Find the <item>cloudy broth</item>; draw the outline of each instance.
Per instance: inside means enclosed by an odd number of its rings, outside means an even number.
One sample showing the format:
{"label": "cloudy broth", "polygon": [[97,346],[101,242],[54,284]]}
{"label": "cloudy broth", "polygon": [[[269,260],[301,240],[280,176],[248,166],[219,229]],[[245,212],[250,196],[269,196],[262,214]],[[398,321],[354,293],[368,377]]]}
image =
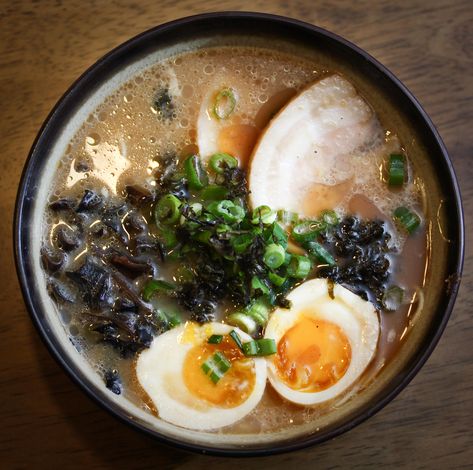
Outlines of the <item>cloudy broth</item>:
{"label": "cloudy broth", "polygon": [[[127,82],[110,95],[89,117],[71,141],[56,171],[55,183],[50,193],[50,202],[69,197],[80,200],[85,190],[92,190],[117,206],[123,204],[126,186],[138,186],[151,193],[157,185],[156,176],[161,170],[163,156],[173,154],[180,159],[197,150],[198,137],[196,126],[202,103],[211,91],[233,86],[238,89],[238,106],[243,110],[232,124],[232,129],[222,130],[218,136],[228,152],[237,154],[243,167],[248,166],[248,155],[262,130],[286,102],[311,83],[333,71],[320,64],[285,53],[250,47],[214,47],[177,55],[154,65]],[[383,219],[392,237],[391,245],[397,253],[390,256],[392,274],[389,282],[403,287],[406,293],[405,303],[394,312],[380,312],[381,330],[375,357],[367,371],[348,394],[363,387],[394,357],[422,300],[422,292],[427,264],[428,234],[424,225],[411,237],[403,236],[387,216],[395,207],[403,204],[422,209],[423,202],[414,168],[409,167],[409,181],[403,195],[388,190],[381,169],[381,155],[374,165],[363,167],[363,178],[356,180],[337,202],[336,207],[340,214]],[[108,370],[116,370],[123,384],[122,393],[133,402],[153,414],[157,414],[155,407],[140,386],[135,375],[135,357],[124,358],[109,345],[98,342],[96,333],[89,331],[83,315],[89,313],[86,304],[63,301],[58,301],[58,309],[73,342],[102,376]],[[268,384],[262,400],[252,412],[240,421],[219,431],[231,433],[267,432],[313,420],[331,409],[332,401],[312,408],[291,404],[280,397]],[[58,234],[62,229],[74,231],[79,223],[83,228],[78,231],[102,230],[102,218],[86,215],[64,216],[64,212],[47,209],[44,216],[43,244],[49,251],[68,244],[67,233],[58,242]],[[82,236],[76,247],[70,240],[64,263],[69,271],[79,267],[86,257],[118,247],[121,241],[111,237]],[[148,258],[150,272],[130,277],[127,284],[139,291],[150,274],[158,272],[160,276],[173,281],[178,266],[171,261],[163,267],[158,253]],[[381,138],[386,154],[403,148],[389,122],[383,119],[384,132]],[[152,204],[134,213],[135,224],[146,223],[152,236],[153,232]],[[164,110],[170,114],[164,117],[156,102],[172,97],[172,104]],[[217,312],[217,320],[223,320],[231,306],[226,305]],[[125,204],[120,215],[124,220],[131,212],[131,206]],[[373,195],[374,204],[358,196],[362,192]],[[231,133],[238,134],[238,145],[232,144]],[[56,273],[50,278],[62,281],[64,276]],[[121,236],[126,239],[130,234],[126,226]],[[376,103],[364,96],[368,103],[376,110]],[[180,314],[186,319],[186,311],[180,308]]]}

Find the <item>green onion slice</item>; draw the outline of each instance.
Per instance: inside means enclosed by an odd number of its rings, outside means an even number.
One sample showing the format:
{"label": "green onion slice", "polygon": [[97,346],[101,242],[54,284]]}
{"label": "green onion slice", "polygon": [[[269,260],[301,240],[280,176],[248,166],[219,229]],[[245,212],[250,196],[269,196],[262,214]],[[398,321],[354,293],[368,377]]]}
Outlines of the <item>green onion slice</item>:
{"label": "green onion slice", "polygon": [[324,223],[325,222],[328,226],[332,226],[335,225],[339,223],[339,219],[335,211],[331,210],[325,210],[321,213],[321,217]]}
{"label": "green onion slice", "polygon": [[282,209],[277,212],[277,218],[282,224],[287,225],[291,225],[297,223],[298,219],[299,219],[298,214],[289,211],[283,210]]}
{"label": "green onion slice", "polygon": [[406,207],[398,207],[393,214],[396,221],[411,235],[419,226],[421,222],[420,217],[416,213],[412,212]]}
{"label": "green onion slice", "polygon": [[307,242],[304,246],[309,253],[314,256],[319,261],[328,265],[333,266],[336,264],[333,257],[322,245],[314,241],[310,241],[312,242]]}
{"label": "green onion slice", "polygon": [[166,314],[170,327],[173,328],[181,324],[182,322],[182,320],[179,314],[175,312],[167,312]]}
{"label": "green onion slice", "polygon": [[385,292],[382,299],[382,304],[385,310],[390,311],[394,311],[398,309],[401,305],[403,301],[404,297],[404,290],[398,286],[390,286]]}
{"label": "green onion slice", "polygon": [[246,251],[247,248],[252,244],[253,240],[253,235],[251,234],[241,234],[230,239],[230,242],[233,248],[237,254],[240,254]]}
{"label": "green onion slice", "polygon": [[389,186],[402,186],[405,180],[405,163],[404,156],[400,154],[392,154],[389,156],[388,173],[388,180]]}
{"label": "green onion slice", "polygon": [[182,323],[181,319],[178,313],[174,312],[168,312],[166,313],[159,309],[154,311],[154,315],[156,319],[162,326],[166,331],[177,326]]}
{"label": "green onion slice", "polygon": [[287,272],[290,277],[300,279],[304,279],[309,273],[312,267],[310,259],[306,256],[292,255],[291,259],[287,268]]}
{"label": "green onion slice", "polygon": [[264,253],[263,258],[264,263],[271,269],[276,269],[280,267],[284,263],[285,259],[285,250],[283,246],[274,243],[267,246]]}
{"label": "green onion slice", "polygon": [[158,280],[152,279],[146,283],[143,290],[142,295],[143,300],[149,301],[154,294],[159,292],[168,293],[174,291],[176,288],[176,286],[168,282],[162,280]]}
{"label": "green onion slice", "polygon": [[220,380],[231,367],[230,361],[228,360],[223,352],[218,351],[210,358],[201,365],[203,371],[212,381],[215,385]]}
{"label": "green onion slice", "polygon": [[208,184],[208,176],[206,172],[202,167],[199,156],[197,155],[191,155],[186,159],[184,163],[184,167],[186,174],[187,180],[190,188],[193,189],[199,190]]}
{"label": "green onion slice", "polygon": [[242,349],[242,342],[240,337],[236,331],[234,330],[232,330],[229,334],[229,335],[240,349],[241,351]]}
{"label": "green onion slice", "polygon": [[182,203],[175,195],[171,194],[167,194],[160,199],[156,205],[154,210],[154,214],[156,223],[161,223],[170,225],[175,223],[179,220],[180,214],[179,209]]}
{"label": "green onion slice", "polygon": [[283,277],[275,273],[271,272],[269,272],[268,275],[269,280],[277,287],[279,287],[283,285],[287,278],[285,277]]}
{"label": "green onion slice", "polygon": [[216,153],[210,157],[209,164],[212,169],[218,174],[223,174],[226,167],[227,168],[234,168],[238,166],[238,160],[230,154],[224,153]]}
{"label": "green onion slice", "polygon": [[275,222],[273,224],[272,233],[272,237],[275,243],[279,244],[280,245],[285,249],[287,248],[288,242],[288,236],[286,232],[281,226],[279,223]]}
{"label": "green onion slice", "polygon": [[202,230],[204,231],[200,231],[194,234],[192,238],[197,241],[204,244],[209,244],[210,239],[212,236],[212,232],[209,230]]}
{"label": "green onion slice", "polygon": [[234,93],[231,89],[227,88],[220,91],[216,96],[213,109],[213,113],[216,118],[220,120],[227,119],[231,115],[234,110],[236,106],[236,97]]}
{"label": "green onion slice", "polygon": [[214,184],[210,184],[202,189],[200,195],[204,201],[217,200],[223,200],[228,194],[228,189],[223,186],[218,185]]}
{"label": "green onion slice", "polygon": [[317,220],[315,221],[306,221],[298,224],[293,227],[292,233],[292,237],[296,242],[303,243],[314,240],[319,234],[321,232],[327,228],[326,223],[322,221]]}
{"label": "green onion slice", "polygon": [[164,227],[160,227],[160,232],[159,237],[164,246],[167,250],[170,250],[177,246],[178,242],[175,230],[169,228],[162,226]]}
{"label": "green onion slice", "polygon": [[210,344],[219,344],[221,343],[223,339],[223,335],[214,334],[210,336],[207,341]]}
{"label": "green onion slice", "polygon": [[247,315],[255,320],[258,325],[263,326],[267,323],[269,315],[269,310],[266,301],[262,298],[256,300],[247,308],[246,313]]}
{"label": "green onion slice", "polygon": [[243,344],[243,351],[246,356],[254,357],[258,357],[271,355],[276,353],[277,351],[276,343],[274,339],[266,338],[255,340]]}
{"label": "green onion slice", "polygon": [[244,219],[245,211],[243,207],[236,205],[230,200],[223,200],[221,201],[215,201],[207,206],[207,210],[212,214],[217,217],[223,218],[224,221],[228,223],[237,223]]}
{"label": "green onion slice", "polygon": [[[254,319],[244,313],[240,312],[236,312],[228,316],[226,320],[228,324],[232,325],[237,327],[243,331],[249,334],[253,334],[257,329],[257,325]],[[236,332],[233,329],[230,335],[238,345],[238,343],[234,336],[238,336]],[[241,345],[241,339],[240,342]]]}
{"label": "green onion slice", "polygon": [[252,224],[257,225],[261,223],[265,225],[269,225],[273,223],[276,219],[277,215],[271,208],[265,205],[263,205],[254,209],[252,215],[252,221],[251,219]]}
{"label": "green onion slice", "polygon": [[253,276],[251,282],[251,286],[253,290],[260,290],[262,294],[267,294],[269,293],[269,289],[267,285],[256,276]]}

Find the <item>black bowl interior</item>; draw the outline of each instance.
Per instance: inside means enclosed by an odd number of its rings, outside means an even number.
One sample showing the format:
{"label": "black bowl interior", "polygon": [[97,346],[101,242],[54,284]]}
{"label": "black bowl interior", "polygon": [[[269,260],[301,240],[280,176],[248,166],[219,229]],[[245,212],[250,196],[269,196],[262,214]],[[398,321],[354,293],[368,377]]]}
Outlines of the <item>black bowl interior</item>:
{"label": "black bowl interior", "polygon": [[[294,20],[265,14],[226,12],[186,18],[163,25],[137,36],[106,55],[82,75],[63,96],[47,119],[38,135],[25,166],[18,194],[14,232],[17,270],[26,304],[35,324],[51,353],[77,383],[102,406],[127,423],[161,440],[187,449],[216,454],[235,455],[257,455],[288,451],[326,440],[349,429],[375,413],[390,401],[412,378],[429,356],[446,325],[458,289],[463,257],[463,218],[459,191],[453,169],[445,148],[431,121],[411,94],[388,70],[359,48],[325,30]],[[190,48],[196,39],[209,40],[216,38],[233,41],[266,42],[270,45],[280,40],[305,53],[322,54],[326,61],[346,73],[351,73],[358,87],[371,96],[379,95],[383,106],[397,110],[396,118],[401,127],[407,125],[417,138],[410,153],[415,154],[420,147],[417,164],[427,181],[428,196],[431,213],[438,208],[437,217],[438,228],[432,237],[432,245],[438,254],[430,268],[429,289],[430,295],[425,301],[426,319],[419,322],[418,333],[413,335],[412,344],[400,360],[398,367],[380,379],[366,400],[355,401],[343,415],[319,429],[314,429],[301,435],[287,435],[257,439],[243,445],[228,441],[215,444],[209,439],[201,441],[198,433],[187,432],[182,435],[157,429],[144,419],[129,412],[106,390],[84,372],[84,366],[53,324],[44,300],[44,281],[37,276],[38,252],[37,231],[31,229],[45,199],[41,190],[41,176],[51,164],[50,157],[67,125],[94,93],[126,67],[156,51],[186,45]]]}

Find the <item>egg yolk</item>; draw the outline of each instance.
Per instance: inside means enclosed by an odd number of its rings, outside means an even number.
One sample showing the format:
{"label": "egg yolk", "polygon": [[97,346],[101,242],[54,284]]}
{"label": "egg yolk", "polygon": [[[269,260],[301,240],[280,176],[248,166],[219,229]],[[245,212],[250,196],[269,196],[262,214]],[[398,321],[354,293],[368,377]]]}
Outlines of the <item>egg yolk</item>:
{"label": "egg yolk", "polygon": [[[225,336],[220,344],[209,344],[205,342],[194,346],[187,354],[184,362],[183,373],[184,382],[192,395],[222,408],[234,408],[248,399],[255,385],[255,378],[254,361],[245,357],[230,337]],[[201,367],[204,362],[214,355],[218,351],[223,352],[225,356],[231,363],[231,367],[215,385],[204,372]]]}
{"label": "egg yolk", "polygon": [[332,386],[344,375],[350,363],[351,357],[351,349],[349,341],[340,327],[327,321],[314,319],[304,316],[301,320],[289,329],[279,341],[276,355],[274,361],[280,377],[291,389],[306,392],[319,392]]}
{"label": "egg yolk", "polygon": [[223,128],[220,132],[218,138],[218,146],[221,151],[235,156],[239,160],[241,167],[246,167],[248,161],[259,134],[258,130],[254,126],[243,124],[234,124]]}

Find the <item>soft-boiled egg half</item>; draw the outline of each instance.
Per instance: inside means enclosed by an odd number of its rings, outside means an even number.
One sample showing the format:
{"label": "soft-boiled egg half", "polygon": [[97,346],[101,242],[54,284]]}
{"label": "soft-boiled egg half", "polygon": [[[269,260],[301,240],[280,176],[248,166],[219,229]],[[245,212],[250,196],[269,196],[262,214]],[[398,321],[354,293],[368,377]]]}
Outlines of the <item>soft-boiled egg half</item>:
{"label": "soft-boiled egg half", "polygon": [[[192,322],[188,322],[155,338],[149,348],[141,353],[136,363],[136,375],[141,386],[154,403],[162,419],[179,426],[197,430],[211,430],[232,424],[247,415],[259,402],[264,392],[267,376],[266,362],[264,358],[246,358],[228,333],[234,329],[245,343],[253,338],[238,329],[221,323],[210,323],[200,326]],[[218,382],[214,383],[201,366],[218,352],[223,353],[231,365]],[[207,339],[213,335],[224,335],[220,344],[210,344]]]}
{"label": "soft-boiled egg half", "polygon": [[269,98],[263,106],[251,102],[245,77],[233,74],[219,80],[215,79],[209,86],[204,95],[197,119],[197,144],[202,160],[207,161],[213,154],[221,152],[230,154],[239,160],[240,166],[245,167],[256,143],[262,131],[270,120],[296,92],[293,88],[281,88]]}
{"label": "soft-boiled egg half", "polygon": [[265,331],[265,337],[274,339],[277,346],[277,353],[267,358],[269,381],[277,392],[288,401],[303,405],[311,405],[321,403],[334,398],[349,388],[362,374],[372,359],[376,350],[379,333],[379,318],[374,306],[340,285],[334,285],[331,293],[329,282],[324,279],[314,279],[303,283],[288,295],[291,305],[290,309],[277,309],[271,316]]}
{"label": "soft-boiled egg half", "polygon": [[253,107],[249,102],[245,93],[246,89],[245,82],[240,78],[234,75],[231,87],[227,81],[215,81],[206,94],[202,102],[197,121],[197,143],[201,157],[205,161],[212,155],[219,152],[228,153],[237,158],[244,167],[259,135],[259,130],[254,126],[251,118],[254,112]]}

